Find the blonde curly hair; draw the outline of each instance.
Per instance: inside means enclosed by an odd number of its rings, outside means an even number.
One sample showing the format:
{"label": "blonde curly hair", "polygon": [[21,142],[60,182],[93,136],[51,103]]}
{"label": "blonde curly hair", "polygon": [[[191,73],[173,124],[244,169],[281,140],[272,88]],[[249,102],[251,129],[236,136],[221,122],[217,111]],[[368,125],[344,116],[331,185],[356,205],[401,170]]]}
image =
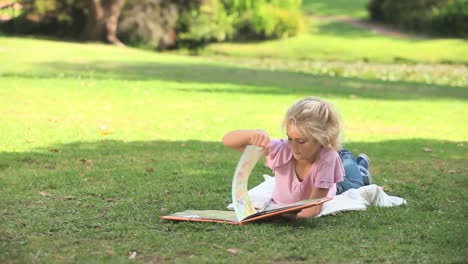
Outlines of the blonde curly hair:
{"label": "blonde curly hair", "polygon": [[309,140],[314,140],[320,143],[322,146],[332,148],[337,150],[341,148],[342,126],[339,114],[330,103],[316,97],[306,97],[293,104],[287,111],[282,124],[283,131],[286,131],[287,127],[291,126],[298,132]]}

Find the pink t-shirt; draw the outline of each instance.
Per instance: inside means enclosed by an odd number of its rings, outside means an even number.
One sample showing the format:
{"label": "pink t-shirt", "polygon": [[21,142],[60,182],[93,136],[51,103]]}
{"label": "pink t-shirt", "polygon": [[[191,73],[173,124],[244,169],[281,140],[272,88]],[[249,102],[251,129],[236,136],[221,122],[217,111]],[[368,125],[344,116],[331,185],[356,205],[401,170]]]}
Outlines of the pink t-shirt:
{"label": "pink t-shirt", "polygon": [[273,201],[277,204],[281,205],[295,202],[309,198],[313,187],[326,188],[330,189],[327,197],[334,197],[336,194],[336,183],[342,181],[345,174],[342,162],[336,150],[328,148],[322,147],[318,156],[309,173],[302,182],[297,178],[295,170],[295,161],[288,144],[287,140],[271,140],[271,144],[269,148],[269,154],[266,159],[268,165],[273,171],[275,175],[275,186],[272,197]]}

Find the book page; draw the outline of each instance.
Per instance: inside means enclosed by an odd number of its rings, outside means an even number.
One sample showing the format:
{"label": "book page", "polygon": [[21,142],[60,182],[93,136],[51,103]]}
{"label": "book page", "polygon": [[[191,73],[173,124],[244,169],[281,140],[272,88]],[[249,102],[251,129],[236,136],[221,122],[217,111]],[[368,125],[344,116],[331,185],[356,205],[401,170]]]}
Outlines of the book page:
{"label": "book page", "polygon": [[168,219],[171,219],[171,217],[181,218],[185,218],[188,220],[204,219],[209,220],[218,220],[232,222],[237,223],[237,218],[234,211],[229,211],[207,210],[187,210],[182,212],[178,212],[168,216],[164,216]]}
{"label": "book page", "polygon": [[251,173],[255,165],[260,158],[263,154],[263,149],[259,147],[248,145],[245,149],[240,159],[235,171],[232,184],[232,196],[233,204],[237,217],[238,221],[240,221],[248,216],[257,213],[251,202],[248,195],[248,180]]}

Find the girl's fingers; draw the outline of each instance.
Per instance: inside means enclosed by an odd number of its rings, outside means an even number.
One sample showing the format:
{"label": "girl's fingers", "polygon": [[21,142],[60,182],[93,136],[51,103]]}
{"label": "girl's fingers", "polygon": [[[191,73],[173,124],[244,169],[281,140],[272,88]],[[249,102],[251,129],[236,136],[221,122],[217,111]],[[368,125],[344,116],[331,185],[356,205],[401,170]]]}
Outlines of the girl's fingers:
{"label": "girl's fingers", "polygon": [[266,156],[270,155],[269,154],[269,148],[267,147],[265,148],[263,148],[263,154]]}
{"label": "girl's fingers", "polygon": [[261,147],[265,149],[268,147],[270,140],[269,136],[266,135],[262,133],[258,133],[254,135],[253,135],[250,141],[251,145],[257,146]]}

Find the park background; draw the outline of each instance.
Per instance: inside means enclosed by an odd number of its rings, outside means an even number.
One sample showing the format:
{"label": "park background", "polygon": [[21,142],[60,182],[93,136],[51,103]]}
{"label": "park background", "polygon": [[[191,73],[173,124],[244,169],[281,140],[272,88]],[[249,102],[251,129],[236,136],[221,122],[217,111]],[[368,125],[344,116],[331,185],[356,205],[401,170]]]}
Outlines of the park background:
{"label": "park background", "polygon": [[[277,263],[461,263],[467,262],[466,226],[468,70],[467,1],[375,1],[357,0],[251,1],[245,0],[207,1],[82,1],[64,0],[1,1],[0,18],[0,263],[96,262],[183,263],[230,262]],[[364,152],[370,157],[374,182],[384,187],[387,193],[407,199],[409,205],[395,208],[374,208],[327,217],[290,222],[278,221],[238,226],[196,223],[175,223],[161,220],[160,216],[188,209],[224,209],[229,202],[232,176],[240,154],[223,147],[220,141],[226,131],[241,128],[263,128],[274,137],[284,137],[280,124],[285,110],[299,98],[312,95],[327,99],[337,107],[345,124],[345,146],[356,154]],[[114,5],[122,7],[117,20],[112,12],[99,21],[91,10],[110,10]],[[250,180],[251,188],[262,181],[262,174],[272,172],[258,164]]]}

